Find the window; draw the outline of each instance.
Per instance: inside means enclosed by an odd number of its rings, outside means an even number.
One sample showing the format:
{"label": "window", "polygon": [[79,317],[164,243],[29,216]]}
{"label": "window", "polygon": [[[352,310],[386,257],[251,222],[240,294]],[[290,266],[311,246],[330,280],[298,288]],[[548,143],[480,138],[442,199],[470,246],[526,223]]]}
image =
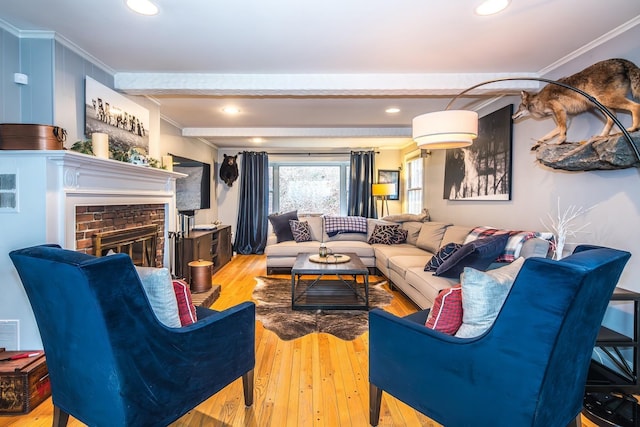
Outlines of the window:
{"label": "window", "polygon": [[422,198],[423,200],[423,193],[422,189],[423,185],[423,160],[420,156],[407,161],[407,213],[419,214],[422,210],[423,206]]}
{"label": "window", "polygon": [[269,169],[269,206],[270,212],[284,212],[296,210],[300,213],[320,213],[330,215],[346,215],[347,210],[348,162],[306,163],[282,163],[271,163]]}
{"label": "window", "polygon": [[12,173],[5,174],[1,172],[0,177],[0,210],[12,211],[16,211],[17,207],[17,178],[16,174]]}

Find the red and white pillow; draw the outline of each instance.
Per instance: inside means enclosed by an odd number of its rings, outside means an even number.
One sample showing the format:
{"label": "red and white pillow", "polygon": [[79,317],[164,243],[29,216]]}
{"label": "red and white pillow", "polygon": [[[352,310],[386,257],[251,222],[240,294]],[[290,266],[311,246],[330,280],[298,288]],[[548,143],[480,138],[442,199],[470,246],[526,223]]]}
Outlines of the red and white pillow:
{"label": "red and white pillow", "polygon": [[197,320],[196,309],[192,301],[191,293],[189,285],[185,280],[175,279],[173,281],[173,286],[177,302],[180,321],[182,326],[186,326],[195,323]]}
{"label": "red and white pillow", "polygon": [[425,325],[430,328],[449,335],[454,335],[460,327],[462,323],[463,314],[462,303],[462,292],[461,285],[459,284],[443,290],[437,296],[431,309]]}

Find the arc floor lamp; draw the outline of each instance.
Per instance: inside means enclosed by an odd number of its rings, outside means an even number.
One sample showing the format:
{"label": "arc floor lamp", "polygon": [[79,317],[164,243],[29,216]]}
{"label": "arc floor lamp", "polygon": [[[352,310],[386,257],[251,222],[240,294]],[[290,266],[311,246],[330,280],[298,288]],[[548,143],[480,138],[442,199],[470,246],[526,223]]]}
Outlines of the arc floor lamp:
{"label": "arc floor lamp", "polygon": [[505,81],[538,81],[559,86],[582,95],[600,111],[612,120],[626,138],[637,159],[640,161],[640,152],[634,143],[630,134],[614,113],[587,92],[563,82],[544,78],[532,77],[507,77],[482,82],[467,88],[453,97],[444,110],[420,115],[413,119],[413,138],[420,147],[431,149],[438,149],[459,148],[469,146],[478,135],[478,112],[467,110],[450,110],[452,104],[461,96],[479,87]]}
{"label": "arc floor lamp", "polygon": [[[612,120],[625,137],[636,157],[640,162],[640,153],[630,134],[613,112],[588,93],[580,89],[560,81],[534,77],[506,77],[487,81],[471,86],[453,97],[444,110],[425,114],[413,118],[413,138],[419,147],[429,149],[441,149],[458,148],[470,146],[478,135],[478,115],[476,111],[462,110],[449,110],[453,103],[461,96],[481,86],[504,81],[538,81],[559,86],[582,95],[600,111]],[[626,394],[609,394],[605,393],[599,403],[600,408],[605,408],[596,412],[586,408],[585,413],[589,418],[604,422],[608,425],[619,425],[613,421],[618,419],[618,415],[627,411],[632,411],[633,416],[632,422],[638,423],[640,416],[640,405],[633,396]],[[637,371],[640,367],[635,366],[631,373],[637,375]],[[634,352],[634,362],[636,363],[639,359]],[[590,398],[600,400],[599,396]],[[617,388],[612,384],[611,389]],[[599,394],[594,392],[594,396]]]}

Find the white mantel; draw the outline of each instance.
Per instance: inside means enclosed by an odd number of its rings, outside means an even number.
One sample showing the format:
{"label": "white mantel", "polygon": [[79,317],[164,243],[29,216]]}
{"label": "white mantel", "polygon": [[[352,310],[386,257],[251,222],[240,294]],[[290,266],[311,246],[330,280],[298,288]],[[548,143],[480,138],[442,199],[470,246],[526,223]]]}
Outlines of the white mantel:
{"label": "white mantel", "polygon": [[[139,204],[165,204],[165,242],[169,241],[168,232],[176,230],[177,215],[176,211],[175,184],[176,179],[185,175],[160,169],[141,166],[113,160],[103,159],[71,151],[59,150],[0,150],[0,174],[16,174],[17,205],[15,209],[0,208],[0,227],[2,231],[0,242],[0,277],[9,279],[2,284],[3,298],[0,298],[0,320],[16,319],[20,321],[20,348],[41,348],[37,328],[26,295],[8,255],[11,250],[45,243],[56,243],[68,249],[76,249],[76,206],[91,206]],[[163,264],[169,266],[169,251],[165,249]]]}

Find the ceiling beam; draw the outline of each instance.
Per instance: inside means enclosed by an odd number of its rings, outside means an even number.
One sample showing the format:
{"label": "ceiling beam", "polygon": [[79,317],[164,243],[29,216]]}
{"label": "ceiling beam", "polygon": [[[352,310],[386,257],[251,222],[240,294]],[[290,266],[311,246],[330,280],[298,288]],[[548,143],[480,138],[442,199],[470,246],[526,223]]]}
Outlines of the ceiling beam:
{"label": "ceiling beam", "polygon": [[[507,77],[540,77],[535,73],[490,73],[468,74],[441,73],[425,74],[217,74],[195,73],[116,73],[114,79],[116,89],[132,95],[178,95],[225,96],[452,96],[471,86],[485,81]],[[485,86],[476,90],[472,94],[485,94],[497,90],[516,93],[522,90],[536,90],[540,88],[539,82],[527,81],[508,81]]]}

